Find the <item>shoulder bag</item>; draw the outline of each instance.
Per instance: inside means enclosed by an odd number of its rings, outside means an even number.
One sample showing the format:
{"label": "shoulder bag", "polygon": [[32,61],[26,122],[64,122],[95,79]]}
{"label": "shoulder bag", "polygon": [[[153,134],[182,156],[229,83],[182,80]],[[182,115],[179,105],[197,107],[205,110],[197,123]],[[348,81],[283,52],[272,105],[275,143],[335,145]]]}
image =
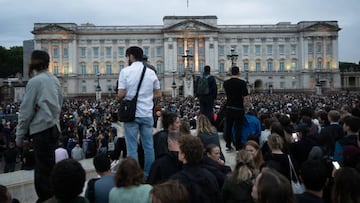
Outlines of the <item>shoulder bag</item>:
{"label": "shoulder bag", "polygon": [[119,113],[119,121],[122,122],[131,122],[135,120],[136,107],[138,95],[141,84],[143,80],[146,69],[146,67],[144,66],[140,80],[140,81],[137,88],[136,94],[133,99],[129,100],[127,100],[123,99],[120,104]]}
{"label": "shoulder bag", "polygon": [[[305,192],[305,188],[303,184],[302,184],[298,178],[295,170],[291,160],[290,155],[288,155],[288,156],[290,171],[291,186],[294,194],[301,194]],[[292,178],[294,177],[295,179]]]}

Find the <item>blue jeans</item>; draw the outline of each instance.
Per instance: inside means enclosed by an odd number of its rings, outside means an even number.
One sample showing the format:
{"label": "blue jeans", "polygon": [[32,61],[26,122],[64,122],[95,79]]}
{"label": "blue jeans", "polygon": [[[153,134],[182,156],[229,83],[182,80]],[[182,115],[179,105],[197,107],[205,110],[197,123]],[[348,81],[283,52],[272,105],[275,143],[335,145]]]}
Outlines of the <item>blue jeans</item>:
{"label": "blue jeans", "polygon": [[144,151],[145,160],[144,167],[144,177],[148,177],[151,165],[154,160],[154,152],[152,132],[153,128],[153,117],[136,117],[134,122],[124,122],[124,130],[125,138],[127,149],[127,156],[138,160],[137,146],[138,140],[138,134],[140,130],[140,136],[142,144]]}

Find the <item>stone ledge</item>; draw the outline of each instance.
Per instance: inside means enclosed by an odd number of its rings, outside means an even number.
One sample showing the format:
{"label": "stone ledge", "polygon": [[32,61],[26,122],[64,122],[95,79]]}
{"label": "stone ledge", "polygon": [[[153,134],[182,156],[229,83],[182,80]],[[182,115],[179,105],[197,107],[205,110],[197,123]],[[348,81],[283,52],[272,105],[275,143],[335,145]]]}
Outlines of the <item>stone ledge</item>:
{"label": "stone ledge", "polygon": [[[0,184],[5,185],[9,190],[13,197],[13,198],[17,198],[20,202],[25,203],[32,203],[36,201],[37,197],[34,186],[34,170],[21,170],[16,172],[6,173],[0,174]],[[86,159],[79,161],[85,170],[86,172],[86,179],[88,180],[97,176],[96,172],[93,166],[93,160],[91,157],[90,159]],[[84,189],[84,191],[86,187],[86,183]]]}

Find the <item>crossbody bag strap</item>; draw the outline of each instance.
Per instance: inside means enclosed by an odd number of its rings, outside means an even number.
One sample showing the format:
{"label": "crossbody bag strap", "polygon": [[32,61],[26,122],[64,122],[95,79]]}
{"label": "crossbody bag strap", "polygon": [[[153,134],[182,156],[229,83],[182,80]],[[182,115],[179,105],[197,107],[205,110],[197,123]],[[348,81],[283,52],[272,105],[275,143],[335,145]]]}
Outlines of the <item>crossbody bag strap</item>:
{"label": "crossbody bag strap", "polygon": [[290,170],[290,176],[291,180],[293,176],[292,174],[294,173],[295,178],[296,182],[299,182],[299,179],[298,178],[295,170],[291,160],[290,155],[288,155],[289,164]]}
{"label": "crossbody bag strap", "polygon": [[141,85],[145,74],[146,68],[144,65],[143,69],[139,84],[138,85],[135,97],[134,98],[137,102],[137,99],[139,91]]}

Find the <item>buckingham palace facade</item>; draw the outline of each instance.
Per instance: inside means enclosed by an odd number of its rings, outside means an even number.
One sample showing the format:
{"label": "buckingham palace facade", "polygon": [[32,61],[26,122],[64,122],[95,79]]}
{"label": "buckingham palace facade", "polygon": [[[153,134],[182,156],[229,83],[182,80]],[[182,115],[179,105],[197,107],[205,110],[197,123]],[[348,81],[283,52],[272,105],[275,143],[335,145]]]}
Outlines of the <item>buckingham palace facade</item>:
{"label": "buckingham palace facade", "polygon": [[[164,16],[162,25],[114,26],[99,26],[87,23],[79,25],[72,23],[35,23],[32,31],[34,35],[33,48],[48,51],[51,58],[49,69],[59,78],[62,85],[64,95],[70,96],[81,95],[93,95],[101,86],[101,92],[106,95],[112,93],[120,70],[129,64],[125,56],[126,49],[131,46],[140,46],[148,58],[148,62],[156,68],[163,93],[187,96],[193,94],[186,91],[188,84],[193,85],[194,78],[202,72],[205,65],[210,65],[212,74],[216,76],[219,90],[222,90],[222,82],[229,77],[229,71],[232,64],[240,67],[242,77],[248,84],[251,92],[274,91],[315,91],[317,87],[321,87],[323,91],[334,91],[341,88],[341,84],[338,59],[338,34],[340,30],[337,21],[302,21],[295,24],[288,22],[280,22],[276,24],[262,25],[217,25],[217,16]],[[24,75],[27,75],[25,67]]]}

